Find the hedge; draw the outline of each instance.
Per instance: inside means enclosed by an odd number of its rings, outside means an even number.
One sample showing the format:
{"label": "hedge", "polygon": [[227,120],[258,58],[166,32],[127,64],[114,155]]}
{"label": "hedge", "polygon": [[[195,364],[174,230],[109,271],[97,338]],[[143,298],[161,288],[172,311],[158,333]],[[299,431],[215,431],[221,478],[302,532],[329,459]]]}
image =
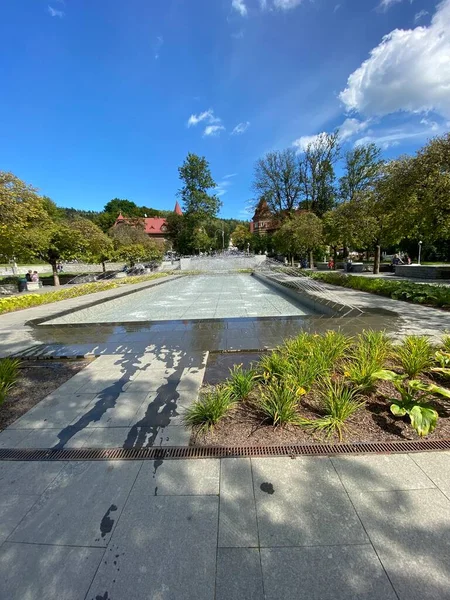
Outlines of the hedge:
{"label": "hedge", "polygon": [[371,278],[332,272],[314,272],[309,275],[314,279],[319,280],[327,283],[357,290],[368,292],[398,300],[442,308],[450,310],[450,286],[423,284],[406,281],[391,280],[386,278]]}
{"label": "hedge", "polygon": [[106,281],[95,282],[70,286],[62,289],[51,292],[38,294],[27,294],[0,298],[0,314],[6,313],[36,306],[60,301],[84,295],[105,291],[119,287],[126,284],[135,284],[167,276],[167,273],[156,273],[149,275],[128,277]]}

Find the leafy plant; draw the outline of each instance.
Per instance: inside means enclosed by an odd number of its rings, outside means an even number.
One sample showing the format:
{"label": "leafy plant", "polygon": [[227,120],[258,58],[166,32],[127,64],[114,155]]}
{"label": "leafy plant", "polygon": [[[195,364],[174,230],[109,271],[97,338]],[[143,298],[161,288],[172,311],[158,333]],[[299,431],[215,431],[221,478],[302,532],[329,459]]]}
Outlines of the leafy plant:
{"label": "leafy plant", "polygon": [[266,385],[261,386],[259,395],[256,401],[256,407],[265,417],[269,422],[275,426],[291,423],[297,425],[301,424],[302,420],[298,412],[299,399],[305,391],[297,389],[294,383],[288,378],[282,381],[272,380]]}
{"label": "leafy plant", "polygon": [[346,422],[364,403],[360,398],[358,390],[350,387],[341,379],[334,381],[330,379],[325,379],[319,387],[319,397],[325,411],[325,415],[308,423],[307,427],[313,430],[324,432],[329,437],[335,433],[339,436],[339,441],[342,441],[344,432],[346,426]]}
{"label": "leafy plant", "polygon": [[0,360],[0,404],[2,404],[6,398],[7,393],[9,392],[16,383],[18,378],[19,370],[21,363],[18,359],[5,358]]}
{"label": "leafy plant", "polygon": [[267,381],[280,378],[284,375],[289,372],[289,362],[286,356],[278,349],[263,356],[259,362],[259,370],[263,379]]}
{"label": "leafy plant", "polygon": [[237,400],[246,400],[256,384],[254,370],[250,369],[245,370],[241,365],[234,365],[233,369],[230,372],[230,376],[226,384],[233,398]]}
{"label": "leafy plant", "polygon": [[443,348],[446,352],[450,352],[450,336],[447,332],[446,335],[443,336],[442,340],[442,344]]}
{"label": "leafy plant", "polygon": [[400,375],[388,370],[382,370],[377,374],[377,378],[383,380],[392,382],[395,388],[400,395],[400,399],[393,397],[387,398],[391,403],[390,410],[394,416],[402,417],[408,414],[412,426],[420,437],[425,436],[434,431],[438,418],[438,413],[429,402],[430,399],[440,396],[446,398],[450,398],[450,391],[434,384],[428,384],[424,383],[419,380],[408,380],[405,375]]}
{"label": "leafy plant", "polygon": [[406,373],[411,378],[415,378],[419,374],[427,370],[432,366],[433,352],[433,348],[427,337],[423,336],[410,335],[405,338],[400,346],[395,349],[395,357]]}
{"label": "leafy plant", "polygon": [[366,330],[357,336],[356,343],[351,353],[350,359],[344,363],[344,374],[354,385],[361,392],[367,393],[372,390],[376,380],[375,375],[384,365],[391,351],[391,343],[385,332],[381,331]]}
{"label": "leafy plant", "polygon": [[184,416],[184,421],[187,425],[194,426],[198,426],[202,430],[210,429],[226,416],[229,411],[234,407],[236,403],[231,394],[230,390],[225,386],[219,386],[204,392],[200,398],[192,405],[188,407]]}
{"label": "leafy plant", "polygon": [[332,367],[328,358],[320,352],[316,351],[307,360],[296,362],[288,362],[286,373],[296,385],[297,389],[304,389],[303,393],[310,390],[314,383],[328,374]]}
{"label": "leafy plant", "polygon": [[434,357],[435,364],[439,365],[431,368],[430,371],[442,375],[446,376],[450,376],[450,352],[442,349],[435,352]]}
{"label": "leafy plant", "polygon": [[344,357],[346,353],[349,349],[353,341],[351,337],[346,335],[339,331],[329,330],[323,335],[316,338],[317,349],[325,358],[328,361],[330,368],[339,360]]}

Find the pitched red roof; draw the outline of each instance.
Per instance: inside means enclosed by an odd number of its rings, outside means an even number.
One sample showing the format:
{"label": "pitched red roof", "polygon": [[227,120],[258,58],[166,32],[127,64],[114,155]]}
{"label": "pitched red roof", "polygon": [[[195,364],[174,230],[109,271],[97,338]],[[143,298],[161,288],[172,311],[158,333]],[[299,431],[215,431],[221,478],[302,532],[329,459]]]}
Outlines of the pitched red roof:
{"label": "pitched red roof", "polygon": [[177,200],[174,210],[174,212],[179,215],[183,215],[182,210]]}
{"label": "pitched red roof", "polygon": [[163,234],[166,232],[162,228],[167,225],[167,220],[164,218],[152,217],[154,218],[144,218],[145,232],[148,234]]}

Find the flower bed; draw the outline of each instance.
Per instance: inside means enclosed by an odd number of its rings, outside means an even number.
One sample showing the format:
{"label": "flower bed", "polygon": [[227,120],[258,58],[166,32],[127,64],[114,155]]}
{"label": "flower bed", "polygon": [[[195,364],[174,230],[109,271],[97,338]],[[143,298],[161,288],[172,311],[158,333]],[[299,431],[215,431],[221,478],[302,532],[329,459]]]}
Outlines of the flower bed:
{"label": "flower bed", "polygon": [[75,285],[51,292],[36,294],[27,294],[0,298],[0,314],[6,313],[32,307],[55,302],[89,294],[106,291],[112,289],[128,284],[136,284],[168,276],[167,273],[156,273],[151,275],[137,276],[111,280]]}
{"label": "flower bed", "polygon": [[381,278],[367,278],[363,276],[355,276],[333,272],[323,273],[314,272],[308,275],[312,278],[323,282],[348,288],[372,293],[393,299],[442,308],[450,310],[450,287],[440,285],[422,284],[405,281],[406,282]]}
{"label": "flower bed", "polygon": [[354,339],[334,330],[323,335],[301,334],[261,357],[249,370],[236,365],[227,380],[215,386],[205,387],[198,401],[188,409],[185,415],[186,423],[193,426],[192,444],[198,445],[273,445],[345,441],[360,442],[450,438],[450,390],[446,383],[450,380],[450,337],[445,337],[441,348],[434,348],[424,336],[408,336],[399,346],[393,347],[384,332],[365,331]]}

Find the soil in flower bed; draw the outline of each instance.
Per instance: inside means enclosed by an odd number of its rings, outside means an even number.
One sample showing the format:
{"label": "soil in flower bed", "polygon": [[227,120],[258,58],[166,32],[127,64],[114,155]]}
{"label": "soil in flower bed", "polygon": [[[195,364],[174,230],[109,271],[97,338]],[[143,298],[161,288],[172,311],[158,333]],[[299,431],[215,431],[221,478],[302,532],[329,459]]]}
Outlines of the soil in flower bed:
{"label": "soil in flower bed", "polygon": [[91,362],[86,360],[55,361],[27,361],[22,363],[22,367],[19,372],[19,378],[15,386],[10,390],[5,401],[0,406],[0,432],[15,421],[48,395],[81,370]]}
{"label": "soil in flower bed", "polygon": [[[317,433],[312,433],[299,426],[288,425],[275,428],[264,423],[260,414],[248,403],[241,403],[232,412],[209,431],[204,432],[194,427],[190,442],[190,446],[263,446],[297,444],[336,443],[340,441],[336,435],[330,438]],[[389,410],[389,402],[385,400],[382,394],[397,395],[389,382],[380,382],[377,392],[366,397],[365,406],[356,412],[346,423],[347,427],[343,442],[381,442],[425,439],[429,440],[450,439],[450,402],[447,406],[444,402],[431,403],[439,414],[436,430],[425,438],[420,438],[410,424],[408,418],[395,418]],[[302,398],[300,415],[311,420],[320,416],[320,409],[311,393]]]}

